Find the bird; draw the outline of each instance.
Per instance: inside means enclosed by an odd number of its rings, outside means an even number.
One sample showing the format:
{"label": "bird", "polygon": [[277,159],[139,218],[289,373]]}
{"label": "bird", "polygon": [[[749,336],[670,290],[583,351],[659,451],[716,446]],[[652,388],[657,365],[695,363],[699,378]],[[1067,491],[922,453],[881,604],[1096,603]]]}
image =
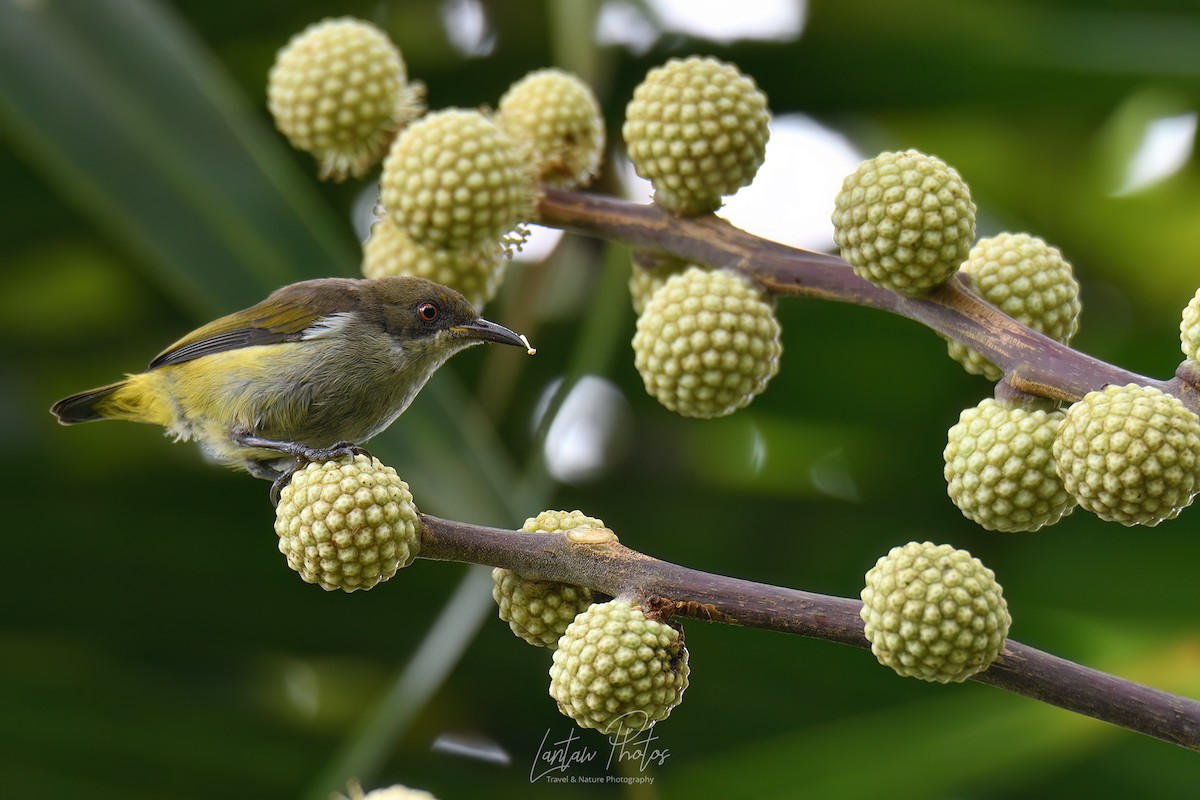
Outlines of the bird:
{"label": "bird", "polygon": [[274,482],[271,497],[277,505],[280,489],[304,464],[364,453],[363,444],[387,428],[402,414],[435,371],[453,355],[474,345],[490,342],[522,347],[533,353],[526,338],[483,317],[459,292],[429,280],[410,275],[373,278],[322,278],[285,285],[255,305],[214,320],[173,343],[151,361],[146,370],[110,384],[74,394],[54,403],[50,411],[64,426],[109,419],[161,425],[176,441],[195,441],[209,459]]}

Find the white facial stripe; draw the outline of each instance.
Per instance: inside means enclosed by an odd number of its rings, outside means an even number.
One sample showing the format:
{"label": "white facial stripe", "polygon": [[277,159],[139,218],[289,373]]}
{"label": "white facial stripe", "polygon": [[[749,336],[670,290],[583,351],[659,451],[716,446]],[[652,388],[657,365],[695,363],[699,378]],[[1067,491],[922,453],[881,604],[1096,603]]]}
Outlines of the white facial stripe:
{"label": "white facial stripe", "polygon": [[318,339],[328,337],[341,331],[352,321],[353,315],[349,312],[338,312],[320,318],[307,328],[301,335],[302,340]]}

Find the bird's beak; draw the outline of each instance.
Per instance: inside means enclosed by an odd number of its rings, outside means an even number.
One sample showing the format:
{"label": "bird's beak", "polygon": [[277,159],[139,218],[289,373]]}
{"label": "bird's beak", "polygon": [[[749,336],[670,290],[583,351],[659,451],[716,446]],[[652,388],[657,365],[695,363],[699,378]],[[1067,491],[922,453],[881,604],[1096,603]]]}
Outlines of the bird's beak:
{"label": "bird's beak", "polygon": [[527,350],[528,344],[518,334],[503,326],[485,319],[480,318],[470,323],[451,327],[450,332],[461,337],[516,346]]}

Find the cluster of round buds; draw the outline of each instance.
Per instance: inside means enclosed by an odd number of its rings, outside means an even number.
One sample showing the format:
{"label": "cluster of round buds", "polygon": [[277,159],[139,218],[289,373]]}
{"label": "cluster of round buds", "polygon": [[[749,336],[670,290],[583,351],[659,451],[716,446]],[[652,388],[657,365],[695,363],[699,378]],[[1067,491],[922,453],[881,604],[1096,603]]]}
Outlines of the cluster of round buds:
{"label": "cluster of round buds", "polygon": [[947,545],[913,542],[893,549],[867,572],[861,611],[866,636],[877,659],[901,675],[939,683],[960,682],[988,668],[1000,652],[1012,621],[995,574],[967,552]]}
{"label": "cluster of round buds", "polygon": [[680,702],[689,678],[688,654],[681,632],[668,624],[647,617],[641,609],[626,601],[615,600],[605,603],[593,604],[569,625],[558,644],[550,671],[550,694],[557,702],[560,711],[581,726],[617,735],[644,730],[667,717]]}
{"label": "cluster of round buds", "polygon": [[463,250],[443,250],[433,249],[417,244],[389,218],[385,217],[376,221],[372,226],[370,235],[363,248],[364,256],[362,267],[363,274],[369,278],[399,275],[412,275],[429,279],[459,291],[479,310],[496,296],[509,262],[500,243],[494,242]]}
{"label": "cluster of round buds", "polygon": [[656,203],[674,213],[686,216],[703,214],[719,209],[723,197],[750,183],[764,160],[770,115],[765,94],[734,66],[709,57],[671,59],[664,65],[650,70],[628,104],[622,131],[628,154],[638,174],[652,182]]}
{"label": "cluster of round buds", "polygon": [[1177,398],[1152,387],[1130,384],[1123,386],[1112,385],[1090,393],[1069,408],[1053,442],[1053,455],[1065,486],[1082,507],[1108,521],[1152,526],[1177,516],[1189,504],[1200,487],[1200,419]]}
{"label": "cluster of round buds", "polygon": [[1005,532],[1034,531],[1056,522],[1075,508],[1076,501],[1065,489],[1056,471],[1052,450],[1056,432],[1064,416],[1061,411],[1031,410],[992,399],[987,399],[961,413],[958,423],[950,428],[944,454],[944,472],[950,498],[965,516],[987,529]]}
{"label": "cluster of round buds", "polygon": [[412,563],[420,548],[418,513],[406,483],[380,461],[360,454],[322,463],[313,462],[294,474],[289,484],[282,489],[276,512],[275,530],[279,538],[279,550],[287,556],[288,565],[308,583],[316,583],[328,591],[339,589],[348,592],[370,588],[394,575],[398,569]]}
{"label": "cluster of round buds", "polygon": [[864,161],[845,179],[836,199],[832,219],[841,255],[861,277],[887,289],[909,295],[921,294],[943,284],[967,258],[975,233],[975,206],[971,199],[969,189],[956,170],[937,158],[911,150],[902,152],[886,152]]}
{"label": "cluster of round buds", "polygon": [[369,23],[347,17],[320,21],[295,36],[278,54],[268,78],[268,106],[278,128],[297,149],[310,153],[318,160],[320,177],[341,180],[348,176],[360,177],[380,160],[396,131],[423,113],[421,86],[409,84],[400,52],[384,32]]}
{"label": "cluster of round buds", "polygon": [[496,123],[508,133],[526,144],[539,178],[547,184],[568,188],[588,184],[599,169],[605,145],[605,127],[598,100],[590,87],[576,76],[558,69],[543,69],[531,73],[510,87],[499,101]]}
{"label": "cluster of round buds", "polygon": [[734,272],[693,267],[670,277],[651,298],[638,320],[633,343],[636,367],[649,394],[672,411],[688,417],[709,418],[724,416],[751,403],[777,372],[781,353],[780,330],[772,300],[750,279]]}
{"label": "cluster of round buds", "polygon": [[[498,605],[500,618],[508,623],[513,633],[532,645],[554,648],[572,621],[593,602],[592,592],[586,588],[558,582],[529,580],[507,569],[495,568],[492,573],[494,583],[493,597]],[[552,533],[580,528],[601,529],[605,527],[603,522],[576,511],[544,511],[536,517],[527,519],[521,530],[528,533]]]}
{"label": "cluster of round buds", "polygon": [[[1039,238],[1024,234],[1002,233],[994,237],[982,239],[972,248],[962,269],[979,295],[1017,321],[1063,344],[1068,344],[1079,328],[1080,288],[1069,262],[1064,259],[1060,251]],[[977,352],[952,339],[948,344],[949,354],[970,373],[983,375],[994,382],[1002,377],[1002,371]]]}
{"label": "cluster of round buds", "polygon": [[432,250],[470,250],[499,241],[532,214],[536,190],[533,168],[524,149],[483,113],[471,110],[449,109],[429,114],[405,129],[396,139],[384,163],[381,185],[382,201],[392,221],[416,243]]}
{"label": "cluster of round buds", "polygon": [[1181,341],[1181,348],[1186,358],[1195,363],[1200,364],[1200,290],[1197,290],[1196,294],[1183,311],[1180,327]]}

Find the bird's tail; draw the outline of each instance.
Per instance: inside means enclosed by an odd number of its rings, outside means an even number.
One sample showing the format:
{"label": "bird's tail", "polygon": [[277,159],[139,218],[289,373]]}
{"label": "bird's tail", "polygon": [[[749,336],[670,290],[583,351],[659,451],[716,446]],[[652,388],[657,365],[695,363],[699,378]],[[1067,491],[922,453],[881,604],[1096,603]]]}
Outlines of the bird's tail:
{"label": "bird's tail", "polygon": [[119,405],[112,403],[113,396],[130,382],[126,379],[112,384],[78,393],[58,401],[49,409],[57,418],[60,424],[69,425],[105,419],[126,417]]}

